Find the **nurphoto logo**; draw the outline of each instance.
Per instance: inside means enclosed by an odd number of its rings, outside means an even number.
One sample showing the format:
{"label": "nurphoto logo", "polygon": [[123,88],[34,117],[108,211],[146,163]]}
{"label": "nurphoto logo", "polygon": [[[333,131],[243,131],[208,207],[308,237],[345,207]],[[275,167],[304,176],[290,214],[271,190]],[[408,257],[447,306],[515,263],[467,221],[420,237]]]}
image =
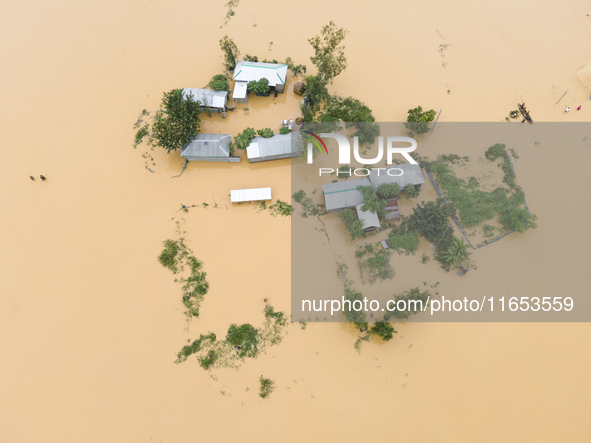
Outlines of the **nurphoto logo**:
{"label": "nurphoto logo", "polygon": [[[384,149],[384,136],[378,136],[378,150],[377,155],[373,158],[362,158],[359,149],[359,140],[358,136],[353,136],[353,156],[356,161],[362,164],[369,165],[373,165],[378,163],[383,160],[385,153],[387,165],[392,165],[394,155],[399,154],[403,156],[409,164],[418,164],[410,155],[417,147],[417,143],[415,139],[409,137],[399,136],[386,136],[386,149]],[[313,150],[315,145],[321,152],[325,152],[328,156],[328,150],[322,138],[331,137],[337,141],[338,145],[338,163],[341,165],[346,165],[351,163],[351,146],[347,137],[341,134],[335,133],[321,133],[320,136],[310,132],[302,131],[309,135],[303,137],[308,140],[307,151],[307,164],[313,164]],[[369,175],[369,168],[355,168],[349,173],[358,176],[365,176]],[[405,172],[399,168],[391,168],[387,170],[388,175],[399,176]],[[319,175],[336,173],[334,168],[319,168]]]}

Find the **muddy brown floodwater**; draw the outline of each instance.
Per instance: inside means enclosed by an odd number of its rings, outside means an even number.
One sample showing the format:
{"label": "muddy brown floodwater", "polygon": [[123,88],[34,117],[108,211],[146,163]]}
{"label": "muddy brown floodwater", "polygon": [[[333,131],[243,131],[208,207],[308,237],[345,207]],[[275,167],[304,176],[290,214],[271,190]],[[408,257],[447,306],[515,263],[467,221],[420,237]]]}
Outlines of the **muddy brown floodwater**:
{"label": "muddy brown floodwater", "polygon": [[[310,64],[308,42],[330,19],[349,30],[345,46],[350,67],[331,85],[331,91],[357,97],[372,108],[378,121],[400,121],[411,107],[443,108],[441,121],[502,121],[522,97],[536,121],[590,121],[589,90],[578,81],[574,70],[590,61],[591,9],[586,1],[406,2],[301,2],[287,6],[242,1],[226,27],[220,30],[226,11],[222,2],[152,1],[4,1],[0,6],[1,249],[0,258],[0,442],[363,441],[367,440],[439,442],[478,441],[587,441],[591,432],[590,328],[588,324],[401,324],[392,343],[368,343],[359,356],[352,347],[356,336],[344,324],[308,324],[306,331],[292,325],[283,343],[239,369],[206,373],[192,360],[178,366],[173,363],[178,349],[201,332],[214,331],[221,337],[231,322],[261,324],[265,297],[278,309],[290,309],[290,220],[259,212],[248,206],[230,207],[228,192],[232,188],[272,186],[275,199],[290,199],[290,162],[190,165],[180,179],[171,179],[183,166],[179,155],[155,151],[155,175],[145,171],[140,149],[132,150],[133,124],[142,108],[157,109],[162,92],[176,87],[201,87],[223,68],[217,41],[227,33],[244,53]],[[520,148],[517,174],[533,212],[539,216],[539,228],[473,253],[479,268],[460,281],[432,266],[415,269],[396,268],[399,273],[424,272],[419,281],[445,280],[446,290],[495,295],[514,287],[529,295],[549,288],[560,294],[587,291],[589,237],[588,170],[591,150],[577,152],[564,148],[573,161],[570,182],[539,174],[554,161],[550,152],[540,156],[533,148]],[[200,319],[187,324],[172,275],[156,261],[163,239],[175,236],[172,220],[181,204],[215,203],[219,206],[196,210],[185,216],[190,246],[204,262],[211,288],[202,307]],[[249,102],[249,113],[239,109],[226,120],[204,118],[203,130],[236,133],[245,126],[278,128],[282,119],[298,114],[290,77],[285,95]],[[256,394],[261,373],[277,382],[277,390],[265,401]],[[27,177],[46,175],[45,183]]]}

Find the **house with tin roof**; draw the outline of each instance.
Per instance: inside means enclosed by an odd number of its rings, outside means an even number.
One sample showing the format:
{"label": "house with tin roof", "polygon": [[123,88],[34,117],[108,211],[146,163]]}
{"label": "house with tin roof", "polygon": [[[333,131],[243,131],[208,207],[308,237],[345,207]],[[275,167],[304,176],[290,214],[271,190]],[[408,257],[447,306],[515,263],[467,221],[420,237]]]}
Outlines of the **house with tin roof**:
{"label": "house with tin roof", "polygon": [[285,134],[277,134],[268,138],[258,136],[254,138],[246,149],[247,157],[250,163],[296,157],[300,154],[303,145],[300,133],[297,132]]}
{"label": "house with tin roof", "polygon": [[190,97],[201,105],[201,111],[206,112],[208,111],[217,113],[225,111],[228,99],[228,91],[214,91],[209,89],[187,88],[182,89],[182,95],[185,100]]}
{"label": "house with tin roof", "polygon": [[229,162],[239,162],[241,158],[230,155],[230,149],[229,145],[231,141],[231,134],[198,134],[191,137],[189,141],[181,149],[180,155],[189,161]]}
{"label": "house with tin roof", "polygon": [[234,71],[233,79],[235,82],[232,96],[235,102],[243,103],[247,102],[247,86],[250,81],[258,81],[265,78],[269,81],[270,92],[283,92],[285,87],[287,75],[287,65],[270,63],[242,61],[237,61]]}

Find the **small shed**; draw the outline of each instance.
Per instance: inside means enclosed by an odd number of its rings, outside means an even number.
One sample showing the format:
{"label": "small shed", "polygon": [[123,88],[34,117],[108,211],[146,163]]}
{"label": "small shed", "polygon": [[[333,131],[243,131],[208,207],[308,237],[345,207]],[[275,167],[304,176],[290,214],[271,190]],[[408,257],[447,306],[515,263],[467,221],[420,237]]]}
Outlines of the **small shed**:
{"label": "small shed", "polygon": [[272,199],[270,186],[263,188],[255,188],[247,189],[231,190],[231,203],[250,202],[268,200]]}
{"label": "small shed", "polygon": [[227,162],[239,162],[241,158],[230,156],[230,150],[229,145],[231,141],[231,134],[198,134],[191,137],[188,143],[181,148],[181,156],[190,161],[204,161]]}
{"label": "small shed", "polygon": [[301,141],[301,136],[299,132],[284,134],[277,134],[269,138],[266,138],[258,136],[253,139],[246,150],[248,160],[252,163],[257,162],[297,157],[301,151],[303,145]]}
{"label": "small shed", "polygon": [[356,188],[359,186],[371,186],[369,179],[365,178],[360,179],[348,180],[322,185],[326,209],[327,212],[332,212],[356,206],[362,203],[363,199],[363,194]]}
{"label": "small shed", "polygon": [[193,100],[201,104],[201,112],[205,112],[208,110],[215,113],[224,112],[228,101],[228,91],[215,91],[208,89],[188,88],[184,88],[182,92],[183,98],[187,99],[191,95]]}
{"label": "small shed", "polygon": [[376,230],[381,227],[379,220],[379,218],[377,214],[370,211],[362,211],[362,203],[356,206],[358,218],[363,224],[363,228],[362,228],[364,232],[371,232]]}
{"label": "small shed", "polygon": [[239,81],[235,82],[235,83],[232,95],[233,100],[237,103],[246,103],[247,101],[247,82],[237,82]]}
{"label": "small shed", "polygon": [[400,220],[400,213],[399,211],[398,200],[394,198],[393,199],[389,199],[387,200],[385,221],[390,222]]}
{"label": "small shed", "polygon": [[402,191],[408,184],[412,184],[416,186],[425,183],[425,179],[419,165],[415,164],[405,163],[406,164],[395,165],[385,168],[380,168],[370,169],[369,178],[373,187],[377,189],[383,184],[390,184],[397,183],[399,186]]}

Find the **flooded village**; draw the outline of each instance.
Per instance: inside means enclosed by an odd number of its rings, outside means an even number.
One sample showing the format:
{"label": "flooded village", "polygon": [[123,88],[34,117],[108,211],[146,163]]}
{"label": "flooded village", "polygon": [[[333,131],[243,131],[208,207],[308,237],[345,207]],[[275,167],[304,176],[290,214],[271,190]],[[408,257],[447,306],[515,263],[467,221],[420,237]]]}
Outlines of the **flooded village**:
{"label": "flooded village", "polygon": [[[67,1],[56,4],[6,2],[2,7],[3,102],[2,283],[0,309],[1,441],[156,441],[348,441],[372,438],[406,441],[585,441],[590,432],[590,325],[584,322],[422,321],[418,313],[403,317],[293,312],[294,293],[319,294],[318,299],[363,296],[381,301],[449,297],[462,299],[583,294],[587,263],[586,200],[591,143],[585,133],[591,114],[588,63],[589,6],[579,1],[538,7],[532,3],[375,5],[379,13],[355,2],[297,5],[314,13],[298,19],[257,2],[190,4],[183,2],[78,3]],[[396,135],[416,138],[415,166],[398,154],[393,164],[354,161],[337,172],[337,140],[324,136],[319,149],[310,133],[341,132],[375,139],[360,149],[362,159],[374,158],[379,135],[388,135],[387,123],[396,121]],[[336,49],[328,54],[341,70],[326,70],[323,31],[329,25],[346,59]],[[553,134],[571,134],[559,154]],[[493,124],[506,126],[517,142],[510,142]],[[439,219],[437,237],[422,222]],[[525,19],[532,27],[527,36],[517,31]],[[334,124],[349,121],[367,123],[350,128]],[[549,177],[548,171],[570,171],[563,177]],[[448,136],[463,133],[462,144]],[[321,166],[336,171],[319,176]],[[307,164],[308,146],[315,152]]]}

